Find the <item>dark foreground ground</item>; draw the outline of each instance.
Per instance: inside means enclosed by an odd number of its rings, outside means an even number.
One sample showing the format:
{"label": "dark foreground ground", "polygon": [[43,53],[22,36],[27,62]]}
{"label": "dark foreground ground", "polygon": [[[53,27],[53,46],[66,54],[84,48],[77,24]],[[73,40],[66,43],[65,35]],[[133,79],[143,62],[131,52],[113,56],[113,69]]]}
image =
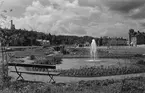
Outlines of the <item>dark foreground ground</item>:
{"label": "dark foreground ground", "polygon": [[6,84],[4,88],[0,90],[0,93],[145,93],[145,78],[143,77],[139,77],[135,78],[131,78],[120,80],[112,80],[114,79],[108,80],[100,80],[82,81],[76,82],[64,83],[48,84],[49,83],[36,82],[24,81],[26,82],[18,81],[10,82]]}

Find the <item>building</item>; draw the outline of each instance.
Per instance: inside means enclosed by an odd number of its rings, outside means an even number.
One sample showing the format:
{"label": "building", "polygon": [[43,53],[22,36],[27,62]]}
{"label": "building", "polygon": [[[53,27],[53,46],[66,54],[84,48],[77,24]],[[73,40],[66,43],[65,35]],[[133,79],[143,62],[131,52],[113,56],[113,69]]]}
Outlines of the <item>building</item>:
{"label": "building", "polygon": [[127,44],[127,39],[125,39],[121,37],[110,37],[104,36],[106,37],[102,37],[98,40],[97,41],[97,45],[102,46],[126,46]]}
{"label": "building", "polygon": [[138,31],[136,32],[132,29],[130,29],[129,32],[129,45],[134,45],[134,46],[142,44],[145,44],[145,33],[143,32]]}
{"label": "building", "polygon": [[85,44],[78,44],[77,47],[89,47],[90,45],[90,43],[88,42],[83,43]]}
{"label": "building", "polygon": [[50,41],[48,40],[37,39],[38,43],[39,41],[41,45],[44,46],[50,46]]}
{"label": "building", "polygon": [[13,20],[11,20],[11,30],[15,30],[15,25],[13,24]]}
{"label": "building", "polygon": [[84,47],[84,44],[78,44],[77,47]]}
{"label": "building", "polygon": [[136,36],[132,36],[130,45],[133,46],[137,46],[137,37]]}
{"label": "building", "polygon": [[89,41],[88,43],[87,41],[84,45],[85,47],[89,47],[90,45]]}
{"label": "building", "polygon": [[127,44],[127,40],[122,38],[109,38],[107,44],[108,42],[108,46],[126,46]]}

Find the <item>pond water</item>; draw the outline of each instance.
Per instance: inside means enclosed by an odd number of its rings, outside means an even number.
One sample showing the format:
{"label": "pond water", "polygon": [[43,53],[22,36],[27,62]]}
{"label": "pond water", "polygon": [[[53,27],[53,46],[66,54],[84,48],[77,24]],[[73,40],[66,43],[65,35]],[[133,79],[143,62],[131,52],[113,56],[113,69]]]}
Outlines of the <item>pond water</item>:
{"label": "pond water", "polygon": [[89,58],[73,58],[69,59],[71,58],[66,59],[66,58],[62,60],[62,64],[56,66],[57,69],[67,69],[76,68],[77,69],[81,67],[88,66],[100,66],[101,65],[106,66],[119,64],[123,64],[128,65],[126,64],[131,64],[138,61],[138,60],[142,60],[138,58],[131,59],[119,58],[121,59],[109,58],[100,58],[95,60],[97,61],[93,61]]}

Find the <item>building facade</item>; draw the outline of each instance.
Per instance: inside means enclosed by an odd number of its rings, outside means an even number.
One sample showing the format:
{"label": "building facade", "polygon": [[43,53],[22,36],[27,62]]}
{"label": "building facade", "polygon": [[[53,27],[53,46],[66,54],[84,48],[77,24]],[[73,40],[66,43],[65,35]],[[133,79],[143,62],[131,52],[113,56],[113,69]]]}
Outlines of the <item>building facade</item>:
{"label": "building facade", "polygon": [[48,40],[37,39],[38,43],[39,41],[41,45],[44,46],[50,46],[50,41]]}
{"label": "building facade", "polygon": [[102,37],[97,41],[97,45],[100,46],[126,46],[127,44],[127,39],[125,39],[121,37],[108,37],[104,36],[106,37]]}
{"label": "building facade", "polygon": [[126,46],[127,44],[127,40],[122,38],[109,38],[108,42],[108,46]]}
{"label": "building facade", "polygon": [[137,46],[135,45],[145,44],[145,33],[143,32],[138,32],[140,31],[135,32],[132,28],[130,31],[129,29],[129,45],[133,45]]}
{"label": "building facade", "polygon": [[13,24],[13,20],[11,20],[11,25],[10,29],[13,30],[15,30],[15,25]]}

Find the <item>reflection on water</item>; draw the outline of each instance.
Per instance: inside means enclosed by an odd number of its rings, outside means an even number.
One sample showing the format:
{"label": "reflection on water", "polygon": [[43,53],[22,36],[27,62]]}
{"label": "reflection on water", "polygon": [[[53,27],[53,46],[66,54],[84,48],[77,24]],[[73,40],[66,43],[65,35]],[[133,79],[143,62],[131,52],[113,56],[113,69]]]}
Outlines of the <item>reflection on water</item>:
{"label": "reflection on water", "polygon": [[89,60],[85,60],[86,62],[90,61],[88,62],[98,62],[102,60],[95,60],[97,59],[93,60],[95,59],[91,59]]}
{"label": "reflection on water", "polygon": [[94,61],[88,58],[89,59],[85,58],[73,58],[71,59],[63,59],[62,64],[56,66],[57,69],[64,69],[79,68],[85,66],[98,66],[102,65],[106,66],[118,64],[125,64],[126,65],[131,63],[138,62],[136,61],[140,59],[119,59],[105,58],[101,59],[101,58],[97,60]]}

